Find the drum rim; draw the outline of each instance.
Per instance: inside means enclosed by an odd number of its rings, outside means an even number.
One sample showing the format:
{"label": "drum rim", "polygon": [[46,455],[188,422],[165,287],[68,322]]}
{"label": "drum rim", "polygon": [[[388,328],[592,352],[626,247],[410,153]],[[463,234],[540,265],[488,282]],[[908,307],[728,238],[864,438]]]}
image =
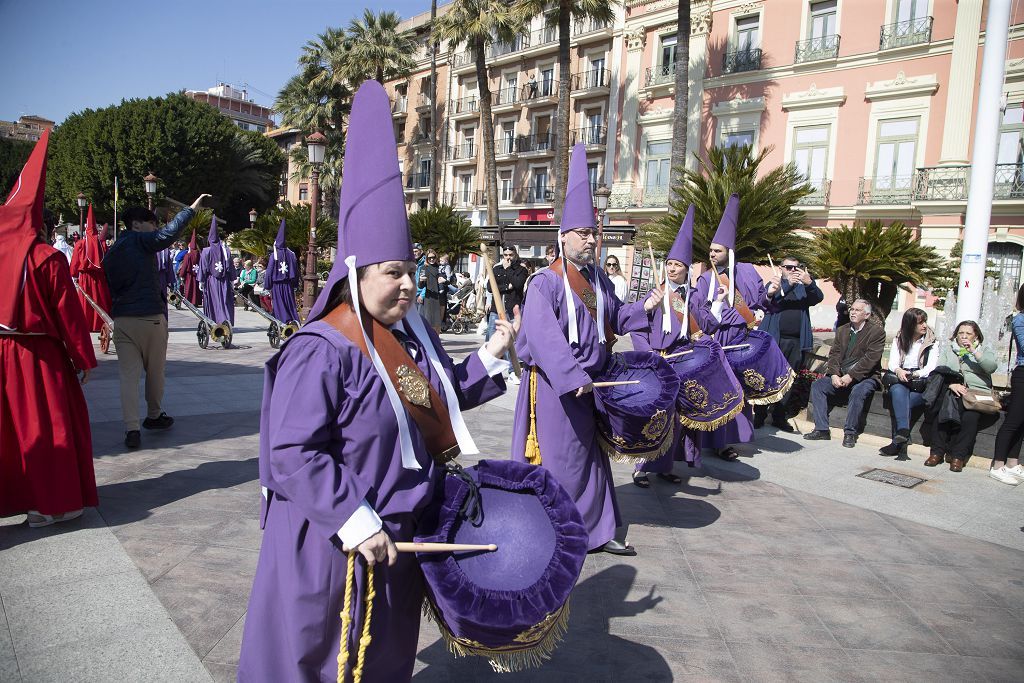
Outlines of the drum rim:
{"label": "drum rim", "polygon": [[[655,401],[641,406],[632,406],[628,409],[620,407],[616,402],[603,395],[609,392],[603,388],[595,388],[594,393],[598,400],[598,414],[610,412],[619,416],[631,416],[638,412],[649,412],[653,413],[659,410],[669,410],[675,403],[680,384],[680,378],[668,361],[659,355],[644,351],[626,351],[611,355],[632,358],[645,363],[650,363],[656,374],[662,381],[661,391]],[[603,372],[595,377],[594,381],[614,380],[616,376],[607,374]],[[613,361],[609,357],[608,364]],[[634,366],[627,361],[627,365]],[[609,411],[609,407],[614,409]]]}

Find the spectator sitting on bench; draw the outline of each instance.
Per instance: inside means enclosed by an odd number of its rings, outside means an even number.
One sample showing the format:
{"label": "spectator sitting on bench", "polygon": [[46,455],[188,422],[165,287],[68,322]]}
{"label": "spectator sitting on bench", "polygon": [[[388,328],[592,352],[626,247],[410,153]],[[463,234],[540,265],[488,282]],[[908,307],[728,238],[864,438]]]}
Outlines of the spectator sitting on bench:
{"label": "spectator sitting on bench", "polygon": [[904,313],[899,334],[894,338],[889,357],[888,370],[883,376],[882,385],[888,388],[890,400],[889,408],[895,424],[895,429],[892,443],[880,449],[880,455],[895,456],[905,451],[910,438],[910,415],[913,408],[925,405],[924,391],[927,377],[938,364],[938,350],[934,348],[935,342],[934,331],[927,325],[927,313],[919,308],[910,308]]}
{"label": "spectator sitting on bench", "polygon": [[807,440],[831,440],[829,429],[829,398],[848,394],[848,409],[844,430],[843,447],[851,448],[856,444],[858,427],[865,402],[878,387],[873,375],[879,368],[885,341],[884,328],[869,321],[872,311],[871,304],[863,299],[856,299],[849,308],[850,322],[839,327],[821,378],[817,379],[811,386],[810,398],[815,426],[815,430],[803,436]]}

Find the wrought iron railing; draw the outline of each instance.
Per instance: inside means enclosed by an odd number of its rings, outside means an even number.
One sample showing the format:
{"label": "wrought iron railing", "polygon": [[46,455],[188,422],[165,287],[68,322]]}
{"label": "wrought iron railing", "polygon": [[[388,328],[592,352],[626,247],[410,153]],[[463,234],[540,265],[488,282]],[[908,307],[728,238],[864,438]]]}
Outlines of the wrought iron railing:
{"label": "wrought iron railing", "polygon": [[432,98],[428,94],[424,93],[419,93],[417,100],[417,109],[428,109],[432,107]]}
{"label": "wrought iron railing", "polygon": [[584,21],[575,23],[573,29],[573,35],[581,35],[606,29],[609,25],[609,23],[605,21],[600,21],[590,18]]}
{"label": "wrought iron railing", "polygon": [[517,148],[520,153],[539,152],[550,152],[554,150],[554,137],[550,132],[549,134],[520,136],[516,139]]}
{"label": "wrought iron railing", "polygon": [[994,199],[1024,199],[1024,164],[996,164]]}
{"label": "wrought iron railing", "polygon": [[492,105],[495,106],[514,104],[518,101],[519,88],[514,86],[500,89],[492,92]]}
{"label": "wrought iron railing", "polygon": [[467,49],[461,52],[454,54],[452,60],[452,64],[454,68],[459,68],[474,63],[475,59],[473,52]]}
{"label": "wrought iron railing", "polygon": [[572,140],[573,145],[581,142],[586,145],[607,145],[607,126],[588,126],[571,130]]}
{"label": "wrought iron railing", "polygon": [[647,68],[646,73],[645,86],[651,86],[674,82],[675,78],[675,62],[661,64]]}
{"label": "wrought iron railing", "polygon": [[797,63],[806,62],[824,59],[832,59],[838,56],[840,44],[840,37],[837,33],[813,38],[797,42],[795,48],[795,54],[794,61]]}
{"label": "wrought iron railing", "polygon": [[398,97],[393,101],[392,108],[392,112],[395,114],[403,114],[407,113],[408,105],[408,97]]}
{"label": "wrought iron railing", "polygon": [[522,86],[520,94],[520,99],[525,102],[550,97],[556,96],[558,91],[558,82],[554,80],[548,81],[537,81],[529,82]]}
{"label": "wrought iron railing", "polygon": [[495,155],[504,156],[515,154],[517,151],[517,140],[516,136],[505,136],[499,136],[495,141]]}
{"label": "wrought iron railing", "polygon": [[757,70],[761,69],[762,51],[760,48],[754,48],[730,52],[723,54],[723,62],[722,73],[726,74]]}
{"label": "wrought iron railing", "polygon": [[517,35],[511,42],[500,42],[492,44],[490,50],[490,57],[495,58],[514,53],[525,49],[530,46],[530,36],[527,34]]}
{"label": "wrought iron railing", "polygon": [[418,173],[412,173],[407,176],[406,181],[406,189],[417,189],[430,187],[431,181],[431,173],[427,172],[422,172]]}
{"label": "wrought iron railing", "polygon": [[610,72],[606,69],[592,69],[587,71],[575,73],[572,77],[572,90],[577,91],[581,90],[608,87],[610,80]]}
{"label": "wrought iron railing", "polygon": [[669,189],[668,185],[650,185],[644,187],[641,194],[638,197],[637,206],[644,208],[668,207]]}
{"label": "wrought iron railing", "polygon": [[829,201],[831,184],[831,180],[827,179],[822,179],[815,181],[808,181],[814,191],[797,201],[797,205],[808,206],[829,206]]}
{"label": "wrought iron railing", "polygon": [[861,205],[870,204],[900,205],[909,204],[913,196],[915,176],[880,176],[876,177],[861,177],[859,181],[857,204]]}
{"label": "wrought iron railing", "polygon": [[444,193],[443,198],[443,203],[458,208],[472,207],[480,204],[481,194],[479,191],[470,190],[466,191],[462,190],[457,190]]}
{"label": "wrought iron railing", "polygon": [[963,201],[967,199],[970,166],[947,166],[945,167],[926,167],[918,168],[914,184],[913,198],[917,201]]}
{"label": "wrought iron railing", "polygon": [[553,188],[549,186],[540,186],[532,185],[521,189],[525,190],[522,203],[529,204],[542,203],[549,203],[553,202],[554,196]]}
{"label": "wrought iron railing", "polygon": [[921,44],[926,44],[930,42],[933,22],[933,17],[922,17],[915,19],[884,25],[880,29],[880,40],[879,49],[883,50]]}
{"label": "wrought iron railing", "polygon": [[547,44],[557,43],[558,39],[558,28],[555,26],[548,26],[534,31],[529,34],[529,47],[538,47]]}
{"label": "wrought iron railing", "polygon": [[452,112],[454,114],[475,113],[479,111],[479,97],[475,96],[466,97],[453,101]]}
{"label": "wrought iron railing", "polygon": [[447,148],[446,159],[450,161],[462,160],[475,158],[477,151],[477,146],[472,142],[467,142],[457,145],[452,145]]}

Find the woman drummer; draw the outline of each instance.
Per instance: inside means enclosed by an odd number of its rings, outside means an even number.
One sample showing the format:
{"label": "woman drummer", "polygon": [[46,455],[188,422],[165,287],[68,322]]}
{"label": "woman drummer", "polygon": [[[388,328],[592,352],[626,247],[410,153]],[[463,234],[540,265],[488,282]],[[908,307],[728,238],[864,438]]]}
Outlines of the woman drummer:
{"label": "woman drummer", "polygon": [[[715,332],[719,323],[711,312],[711,303],[689,295],[694,290],[689,281],[689,267],[692,261],[693,228],[695,207],[691,203],[677,236],[666,257],[665,266],[666,283],[672,294],[664,299],[666,306],[658,306],[650,312],[651,322],[650,331],[630,332],[634,348],[638,351],[652,351],[667,355],[682,351],[703,335],[701,329]],[[632,483],[642,488],[650,487],[648,473],[653,472],[661,479],[674,484],[681,484],[681,478],[672,472],[673,460],[684,460],[692,467],[700,464],[700,432],[677,425],[674,446],[659,459],[637,464]],[[732,372],[726,367],[722,367],[723,372]]]}
{"label": "woman drummer", "polygon": [[[364,682],[410,680],[416,652],[423,589],[422,576],[413,554],[398,554],[394,542],[412,540],[416,526],[439,492],[445,461],[458,452],[477,453],[459,412],[502,394],[507,363],[500,359],[514,339],[514,328],[503,321],[485,347],[456,366],[441,347],[440,341],[414,309],[415,271],[388,97],[379,82],[366,81],[354,98],[346,145],[345,178],[340,200],[338,259],[306,323],[267,364],[260,430],[261,524],[264,534],[243,636],[238,677],[240,681],[336,681],[340,662],[348,669],[360,666]],[[355,607],[350,627],[343,628],[340,615],[349,604]],[[356,553],[353,581],[347,555]]]}

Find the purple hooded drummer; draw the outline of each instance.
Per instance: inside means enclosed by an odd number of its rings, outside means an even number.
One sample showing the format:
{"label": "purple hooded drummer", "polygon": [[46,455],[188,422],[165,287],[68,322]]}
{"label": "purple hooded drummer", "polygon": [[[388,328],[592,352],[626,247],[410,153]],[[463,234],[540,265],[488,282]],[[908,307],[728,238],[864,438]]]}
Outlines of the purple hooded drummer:
{"label": "purple hooded drummer", "polygon": [[274,244],[268,256],[268,263],[264,281],[265,288],[269,290],[272,302],[272,315],[282,322],[287,323],[299,320],[295,298],[295,291],[299,283],[299,273],[296,255],[291,249],[285,246],[285,222],[282,218]]}
{"label": "purple hooded drummer", "polygon": [[[413,553],[398,554],[393,541],[411,541],[421,517],[442,493],[443,462],[458,452],[472,456],[477,451],[460,413],[503,393],[504,354],[514,340],[514,327],[503,322],[485,346],[456,366],[415,309],[415,268],[388,97],[380,83],[367,80],[357,91],[349,121],[340,204],[338,258],[307,322],[267,364],[261,417],[259,467],[264,496],[261,509],[262,544],[247,614],[238,673],[239,681],[297,682],[338,680],[339,659],[348,669],[360,668],[363,681],[409,681],[412,675],[424,596],[423,577]],[[341,619],[347,586],[352,586],[354,614],[346,630]],[[368,646],[359,642],[365,626],[370,637]],[[364,620],[368,599],[373,613]]]}
{"label": "purple hooded drummer", "polygon": [[595,263],[596,225],[584,144],[577,144],[572,151],[559,239],[562,257],[534,276],[528,288],[516,350],[525,366],[514,412],[512,459],[545,466],[574,499],[589,534],[589,548],[620,554],[635,555],[635,550],[615,538],[616,527],[621,523],[608,459],[598,444],[592,376],[604,370],[614,336],[648,328],[647,312],[661,303],[661,292],[654,291],[647,300],[624,306],[614,294],[614,285]]}
{"label": "purple hooded drummer", "polygon": [[234,326],[234,309],[235,299],[233,285],[237,276],[230,254],[226,246],[219,238],[215,215],[211,221],[208,240],[210,244],[202,250],[199,263],[198,280],[202,286],[203,294],[203,313],[216,323],[227,322]]}
{"label": "purple hooded drummer", "polygon": [[[699,300],[711,302],[711,311],[719,325],[702,328],[705,333],[714,335],[715,340],[723,346],[743,343],[750,329],[757,325],[754,311],[767,311],[775,291],[774,283],[767,289],[753,265],[735,261],[736,235],[739,217],[740,201],[738,194],[731,194],[709,249],[709,258],[712,268],[699,276],[694,294]],[[734,420],[710,433],[704,443],[713,448],[717,456],[727,460],[735,460],[740,456],[731,444],[750,442],[753,437],[752,410],[748,404]]]}

